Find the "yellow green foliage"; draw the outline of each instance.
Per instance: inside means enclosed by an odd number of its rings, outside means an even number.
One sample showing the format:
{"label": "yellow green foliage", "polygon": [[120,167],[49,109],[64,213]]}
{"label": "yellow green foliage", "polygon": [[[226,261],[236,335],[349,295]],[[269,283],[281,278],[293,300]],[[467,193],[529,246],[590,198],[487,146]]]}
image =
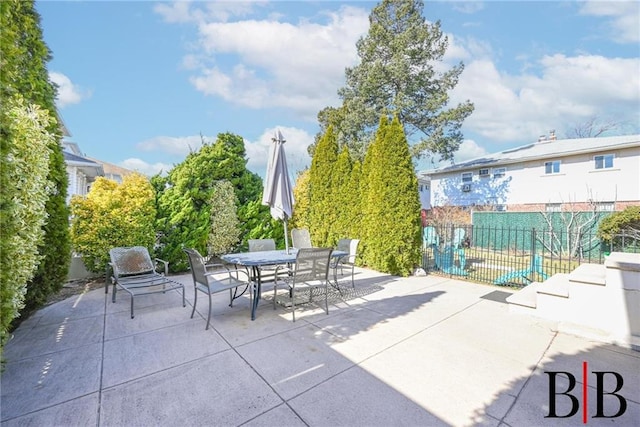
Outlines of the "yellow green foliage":
{"label": "yellow green foliage", "polygon": [[38,248],[44,237],[43,227],[47,218],[46,209],[51,183],[47,178],[49,167],[50,144],[56,138],[45,129],[54,121],[47,112],[36,105],[27,105],[21,97],[16,96],[8,102],[2,113],[2,122],[7,124],[6,132],[7,138],[3,138],[0,162],[1,189],[0,244],[0,347],[6,340],[6,335],[11,323],[18,315],[24,304],[27,283],[33,276],[41,259]]}
{"label": "yellow green foliage", "polygon": [[155,242],[154,222],[156,216],[155,193],[148,179],[139,173],[124,177],[122,184],[102,177],[97,179],[86,197],[74,196],[71,201],[71,209],[72,217],[71,230],[73,250],[83,256],[83,260],[88,270],[96,273],[104,272],[109,260],[109,250],[114,247],[125,246],[144,246],[152,250]]}

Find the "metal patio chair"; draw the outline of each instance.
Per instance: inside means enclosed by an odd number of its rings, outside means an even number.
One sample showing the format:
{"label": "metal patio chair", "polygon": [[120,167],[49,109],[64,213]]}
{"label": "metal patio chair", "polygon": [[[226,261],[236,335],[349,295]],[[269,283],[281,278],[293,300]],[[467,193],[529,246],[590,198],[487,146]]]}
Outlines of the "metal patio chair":
{"label": "metal patio chair", "polygon": [[344,269],[350,269],[351,273],[351,280],[352,288],[355,288],[354,278],[355,268],[355,261],[357,257],[357,250],[360,239],[339,239],[336,249],[339,251],[343,251],[348,253],[348,255],[332,258],[331,267],[333,269],[335,286],[338,286],[337,270],[340,269],[341,275],[344,275]]}
{"label": "metal patio chair", "polygon": [[[199,252],[195,249],[185,248],[184,251],[187,255],[191,271],[194,284],[194,300],[191,318],[193,318],[196,309],[199,291],[207,295],[209,301],[206,330],[209,328],[212,308],[212,295],[221,292],[229,290],[230,302],[229,306],[232,307],[233,301],[241,296],[249,289],[251,297],[252,288],[252,284],[247,273],[241,270],[230,270],[221,264],[207,264],[205,260]],[[244,290],[238,295],[238,288],[244,286]],[[239,279],[241,273],[246,276],[246,280]]]}
{"label": "metal patio chair", "polygon": [[297,249],[308,248],[312,248],[311,237],[308,229],[304,228],[295,228],[291,230],[292,246]]}
{"label": "metal patio chair", "polygon": [[[280,295],[291,303],[293,320],[295,323],[296,292],[302,287],[308,288],[309,294],[309,302],[313,302],[314,290],[319,289],[323,291],[325,299],[325,312],[329,314],[328,304],[329,282],[328,278],[331,256],[333,248],[301,248],[297,253],[295,265],[290,269],[285,268],[279,269],[274,287],[274,309],[277,301],[277,291],[279,285],[285,285],[288,291],[285,295]],[[288,273],[283,279],[280,271]]]}
{"label": "metal patio chair", "polygon": [[186,306],[184,290],[184,284],[168,279],[168,263],[156,257],[153,262],[147,248],[142,246],[133,247],[119,247],[113,248],[109,251],[110,257],[111,282],[113,287],[112,296],[112,303],[116,302],[117,289],[120,288],[129,294],[131,298],[131,318],[134,318],[134,298],[137,296],[158,293],[165,293],[171,290],[182,290],[183,307]]}

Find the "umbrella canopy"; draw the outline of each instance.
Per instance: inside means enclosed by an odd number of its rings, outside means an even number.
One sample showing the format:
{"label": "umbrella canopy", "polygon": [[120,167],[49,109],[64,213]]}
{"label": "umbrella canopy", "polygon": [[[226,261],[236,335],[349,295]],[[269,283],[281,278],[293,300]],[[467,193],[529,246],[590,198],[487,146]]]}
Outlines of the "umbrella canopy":
{"label": "umbrella canopy", "polygon": [[270,150],[266,173],[266,177],[263,195],[262,204],[270,207],[271,214],[273,218],[283,220],[284,224],[285,243],[287,251],[289,250],[287,226],[287,221],[291,216],[293,211],[294,199],[284,148],[285,141],[279,129],[275,134]]}

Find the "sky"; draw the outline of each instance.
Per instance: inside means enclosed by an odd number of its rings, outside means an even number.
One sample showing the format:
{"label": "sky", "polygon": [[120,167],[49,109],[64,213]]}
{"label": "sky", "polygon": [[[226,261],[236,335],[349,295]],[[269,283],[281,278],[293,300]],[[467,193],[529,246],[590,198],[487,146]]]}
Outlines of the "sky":
{"label": "sky", "polygon": [[[230,132],[244,138],[249,169],[264,177],[270,142],[278,128],[283,134],[290,173],[295,174],[311,164],[307,150],[318,130],[317,113],[325,107],[342,105],[336,91],[345,84],[344,69],[358,64],[356,41],[368,33],[368,17],[376,1],[68,1],[36,0],[44,38],[53,56],[48,65],[50,79],[59,86],[57,108],[74,141],[87,156],[148,174],[165,173],[205,141],[213,142],[219,133]],[[451,106],[470,99],[476,110],[463,124],[464,141],[454,159],[455,163],[533,142],[553,129],[559,139],[572,135],[575,128],[593,119],[599,124],[613,124],[610,135],[640,134],[640,1],[433,1],[425,0],[423,17],[429,22],[439,21],[450,43],[442,65],[445,69],[462,62],[465,68],[455,89],[450,94]],[[417,171],[445,165],[433,159],[415,161]]]}

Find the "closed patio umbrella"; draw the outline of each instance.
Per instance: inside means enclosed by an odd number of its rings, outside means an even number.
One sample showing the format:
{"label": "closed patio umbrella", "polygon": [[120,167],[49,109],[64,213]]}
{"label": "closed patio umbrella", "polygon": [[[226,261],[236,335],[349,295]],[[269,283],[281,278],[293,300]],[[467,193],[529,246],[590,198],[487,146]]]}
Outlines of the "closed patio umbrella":
{"label": "closed patio umbrella", "polygon": [[284,147],[285,141],[279,129],[272,140],[266,173],[262,204],[270,207],[271,216],[276,219],[283,220],[286,250],[289,251],[289,247],[287,225],[287,221],[291,216],[293,211],[294,199],[291,182],[290,181]]}

